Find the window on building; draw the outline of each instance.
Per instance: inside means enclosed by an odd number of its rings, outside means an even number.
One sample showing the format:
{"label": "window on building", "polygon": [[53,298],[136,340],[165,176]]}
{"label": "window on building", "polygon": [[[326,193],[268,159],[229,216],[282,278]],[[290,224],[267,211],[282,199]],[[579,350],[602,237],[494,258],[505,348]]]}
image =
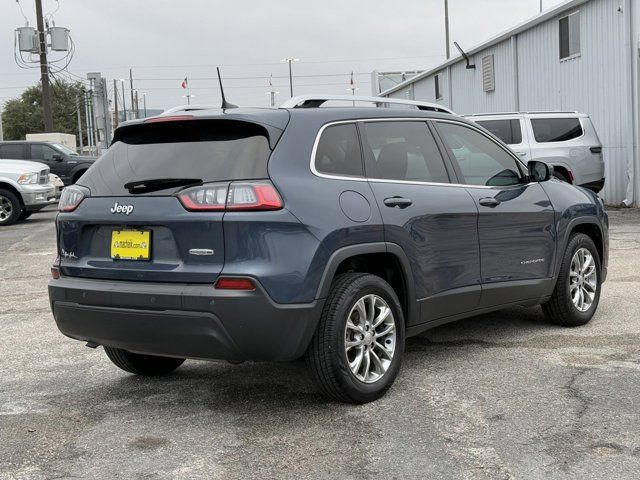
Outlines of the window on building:
{"label": "window on building", "polygon": [[560,18],[559,23],[559,56],[561,60],[567,58],[580,54],[580,19],[579,12],[575,12],[567,16]]}
{"label": "window on building", "polygon": [[488,137],[469,127],[452,123],[438,122],[438,129],[445,143],[452,152],[466,183],[472,185],[495,186],[504,186],[518,184],[522,178],[522,174],[514,157],[498,144]]}
{"label": "window on building", "polygon": [[484,120],[476,122],[505,143],[509,145],[516,145],[522,143],[521,121],[517,119],[501,119],[499,120]]}
{"label": "window on building", "polygon": [[583,135],[583,130],[579,118],[539,118],[531,120],[533,131],[536,142],[541,143],[566,141],[577,138]]}
{"label": "window on building", "polygon": [[367,176],[371,178],[444,183],[450,183],[441,154],[431,133],[425,122],[365,122],[365,152],[367,152]]}
{"label": "window on building", "polygon": [[318,172],[332,175],[349,176],[363,176],[363,168],[361,151],[357,131],[355,124],[341,124],[328,127],[323,132],[318,144],[315,157],[315,167]]}
{"label": "window on building", "polygon": [[443,98],[441,87],[441,74],[438,74],[434,76],[435,96],[435,100],[439,100]]}
{"label": "window on building", "polygon": [[487,55],[482,58],[482,70],[483,92],[490,92],[495,90],[494,73],[494,55]]}

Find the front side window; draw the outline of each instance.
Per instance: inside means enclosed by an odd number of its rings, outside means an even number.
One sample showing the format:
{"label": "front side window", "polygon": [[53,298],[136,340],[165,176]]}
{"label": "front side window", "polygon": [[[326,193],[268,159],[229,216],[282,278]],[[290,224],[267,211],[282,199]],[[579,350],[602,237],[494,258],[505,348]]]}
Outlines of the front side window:
{"label": "front side window", "polygon": [[566,141],[577,138],[583,135],[583,130],[579,118],[540,118],[531,120],[535,140],[539,143],[558,142]]}
{"label": "front side window", "polygon": [[479,132],[469,127],[453,123],[437,122],[438,129],[445,143],[451,151],[464,178],[464,183],[472,185],[493,186],[505,186],[519,184],[523,176],[516,160],[498,144]]}
{"label": "front side window", "polygon": [[576,12],[559,19],[559,57],[561,60],[567,58],[580,54],[580,19],[579,12]]}
{"label": "front side window", "polygon": [[327,127],[322,133],[316,149],[315,162],[315,169],[320,173],[342,176],[364,176],[362,158],[356,124],[340,124]]}
{"label": "front side window", "polygon": [[520,120],[516,119],[501,119],[499,120],[487,120],[477,121],[477,123],[483,127],[505,143],[509,145],[516,145],[522,143],[522,135],[520,123]]}
{"label": "front side window", "polygon": [[61,155],[57,151],[50,147],[46,145],[38,144],[34,144],[36,145],[31,145],[31,159],[34,160],[52,161],[54,155]]}
{"label": "front side window", "polygon": [[364,123],[365,137],[365,151],[368,156],[367,177],[372,178],[395,180],[448,183],[449,180],[442,157],[434,139],[425,122],[407,122],[389,121],[387,122],[368,122]]}

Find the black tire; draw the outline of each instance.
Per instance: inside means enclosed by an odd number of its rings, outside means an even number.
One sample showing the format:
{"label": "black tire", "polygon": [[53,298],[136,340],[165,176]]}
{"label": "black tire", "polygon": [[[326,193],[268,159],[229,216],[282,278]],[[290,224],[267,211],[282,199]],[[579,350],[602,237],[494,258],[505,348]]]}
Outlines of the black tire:
{"label": "black tire", "polygon": [[34,212],[23,210],[21,214],[20,215],[18,220],[21,221],[28,219]]}
{"label": "black tire", "polygon": [[[405,322],[401,306],[394,291],[388,283],[375,275],[360,273],[350,273],[339,276],[335,279],[325,305],[317,328],[306,354],[306,359],[314,381],[322,393],[330,399],[348,403],[366,403],[380,398],[392,385],[400,370],[404,352],[405,334]],[[380,378],[372,383],[366,383],[356,377],[349,367],[345,345],[345,336],[347,317],[358,300],[369,294],[375,294],[385,301],[392,313],[395,326],[395,349],[387,369]]]}
{"label": "black tire", "polygon": [[564,175],[565,174],[554,169],[553,174],[554,177],[558,179],[567,183],[570,183],[568,178]]}
{"label": "black tire", "polygon": [[[601,261],[593,240],[585,234],[577,233],[571,237],[566,247],[556,285],[550,300],[541,306],[548,320],[555,324],[567,327],[573,327],[587,324],[593,316],[598,306],[601,289]],[[572,259],[576,251],[581,248],[586,248],[595,260],[596,276],[596,289],[591,306],[584,312],[580,311],[573,303],[570,292],[570,272]]]}
{"label": "black tire", "polygon": [[152,376],[164,375],[172,372],[180,366],[185,360],[185,359],[133,353],[122,349],[104,346],[104,349],[107,356],[116,366],[123,370],[137,375]]}
{"label": "black tire", "polygon": [[5,226],[13,224],[19,220],[22,212],[22,206],[17,196],[11,191],[3,189],[0,189],[0,226]]}

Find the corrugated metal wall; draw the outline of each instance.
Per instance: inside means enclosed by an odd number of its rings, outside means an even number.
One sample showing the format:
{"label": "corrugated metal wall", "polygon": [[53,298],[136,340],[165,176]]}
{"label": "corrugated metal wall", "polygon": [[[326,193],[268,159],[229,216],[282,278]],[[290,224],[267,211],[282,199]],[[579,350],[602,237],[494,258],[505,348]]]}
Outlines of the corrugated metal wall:
{"label": "corrugated metal wall", "polygon": [[[580,12],[580,56],[569,60],[559,61],[559,44],[558,17],[552,19],[518,34],[516,39],[508,39],[473,55],[471,61],[477,65],[475,70],[466,70],[464,60],[450,66],[452,92],[448,91],[447,69],[441,70],[444,98],[439,102],[462,114],[521,110],[576,110],[590,114],[604,147],[606,181],[603,196],[608,204],[619,204],[625,197],[629,180],[628,170],[633,154],[633,125],[628,107],[632,79],[625,73],[628,48],[625,44],[625,15],[617,9],[623,3],[609,0],[592,0],[577,8]],[[482,56],[494,54],[495,76],[495,92],[484,92],[482,86]],[[435,101],[433,75],[414,82],[412,94],[419,100]],[[391,95],[398,98],[406,98],[406,88]],[[514,73],[514,58],[517,58],[517,97]],[[640,0],[628,0],[636,8],[640,8]]]}

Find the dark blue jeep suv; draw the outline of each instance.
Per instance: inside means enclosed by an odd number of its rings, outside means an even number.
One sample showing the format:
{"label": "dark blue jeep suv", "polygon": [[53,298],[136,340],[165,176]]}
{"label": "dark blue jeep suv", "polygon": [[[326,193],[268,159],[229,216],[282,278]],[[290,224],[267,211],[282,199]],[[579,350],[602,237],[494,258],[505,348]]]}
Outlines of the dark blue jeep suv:
{"label": "dark blue jeep suv", "polygon": [[[414,102],[417,108],[322,107],[330,97],[296,97],[279,109],[220,109],[192,107],[174,110],[150,119],[127,122],[118,128],[111,147],[76,184],[64,190],[57,219],[58,255],[49,286],[51,306],[59,329],[67,336],[103,347],[115,365],[134,374],[155,375],[171,372],[187,358],[238,361],[291,360],[304,356],[320,391],[336,400],[359,403],[375,400],[389,388],[400,370],[406,337],[444,323],[515,305],[541,306],[550,322],[566,326],[584,325],[593,317],[607,269],[609,221],[598,198],[590,191],[552,179],[545,163],[522,164],[510,149],[482,128],[435,105]],[[412,103],[385,99],[388,104]]]}

